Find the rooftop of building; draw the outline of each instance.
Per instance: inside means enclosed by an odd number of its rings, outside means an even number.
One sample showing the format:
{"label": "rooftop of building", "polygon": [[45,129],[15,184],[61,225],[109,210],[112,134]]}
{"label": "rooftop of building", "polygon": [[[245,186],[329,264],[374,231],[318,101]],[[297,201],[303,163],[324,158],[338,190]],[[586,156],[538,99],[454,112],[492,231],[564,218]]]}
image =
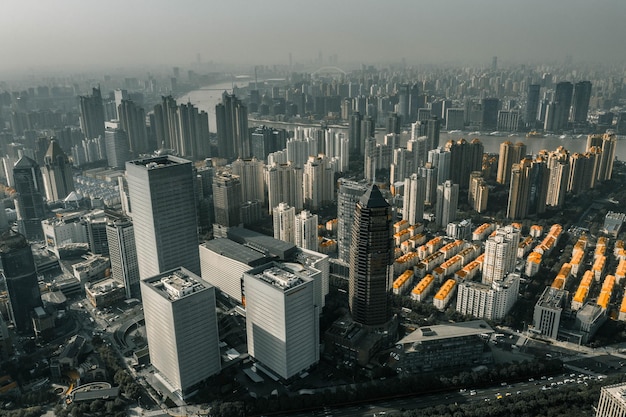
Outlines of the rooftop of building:
{"label": "rooftop of building", "polygon": [[277,257],[281,260],[287,260],[292,259],[298,249],[294,244],[276,239],[272,237],[241,227],[230,227],[227,233],[228,238],[238,243],[246,245],[261,252]]}
{"label": "rooftop of building", "polygon": [[409,334],[399,341],[397,344],[402,345],[411,345],[422,342],[472,336],[488,333],[492,333],[495,331],[483,320],[474,320],[460,323],[449,323],[425,327],[422,327]]}
{"label": "rooftop of building", "polygon": [[251,266],[260,266],[273,258],[260,251],[252,248],[243,244],[238,243],[228,238],[216,238],[203,243],[203,246],[212,251],[226,257]]}
{"label": "rooftop of building", "polygon": [[117,290],[123,287],[121,283],[116,280],[112,278],[108,278],[88,284],[88,289],[92,294],[97,295],[105,294],[115,290]]}
{"label": "rooftop of building", "polygon": [[186,164],[191,162],[183,158],[178,157],[173,155],[162,155],[148,158],[135,160],[126,163],[138,166],[143,166],[148,170],[166,167],[174,165]]}
{"label": "rooftop of building", "polygon": [[537,303],[539,305],[545,308],[559,309],[563,307],[562,306],[567,294],[567,291],[550,287],[547,287],[542,294]]}
{"label": "rooftop of building", "polygon": [[285,265],[274,262],[266,268],[261,268],[251,271],[254,277],[263,281],[284,291],[295,287],[304,283],[305,281],[301,271],[295,270],[289,267],[289,264]]}
{"label": "rooftop of building", "polygon": [[170,301],[175,301],[206,289],[211,288],[209,284],[203,281],[197,276],[184,268],[181,267],[176,269],[168,271],[143,281],[157,291],[160,295],[166,298]]}

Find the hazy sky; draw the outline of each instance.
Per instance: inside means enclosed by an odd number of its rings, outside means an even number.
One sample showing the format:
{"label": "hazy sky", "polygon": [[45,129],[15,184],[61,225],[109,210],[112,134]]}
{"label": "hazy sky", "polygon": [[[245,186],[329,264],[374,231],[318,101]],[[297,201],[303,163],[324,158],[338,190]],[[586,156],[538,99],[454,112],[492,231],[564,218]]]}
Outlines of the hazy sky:
{"label": "hazy sky", "polygon": [[561,61],[568,53],[576,61],[606,60],[623,62],[626,57],[626,0],[309,0],[28,0],[0,0],[0,72],[19,70],[36,71],[46,68],[86,69],[95,67],[112,68],[117,66],[160,65],[186,65],[196,60],[197,53],[205,61],[250,63],[255,64],[288,63],[288,52],[299,62],[311,61],[321,51],[325,59],[332,54],[337,54],[340,62],[379,63],[386,60],[428,63],[468,61],[474,63],[487,62],[496,54],[501,61]]}

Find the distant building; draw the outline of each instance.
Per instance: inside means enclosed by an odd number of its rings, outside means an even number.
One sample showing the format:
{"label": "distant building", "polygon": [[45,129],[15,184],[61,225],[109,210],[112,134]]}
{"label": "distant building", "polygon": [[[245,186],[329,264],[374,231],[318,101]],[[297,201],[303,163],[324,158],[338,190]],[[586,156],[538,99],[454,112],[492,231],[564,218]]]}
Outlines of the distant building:
{"label": "distant building", "polygon": [[63,200],[69,193],[75,190],[72,174],[72,168],[66,155],[56,141],[52,140],[44,157],[44,165],[42,168],[42,172],[46,195],[47,200],[51,202]]}
{"label": "distant building", "polygon": [[[46,216],[45,199],[45,193],[42,174],[39,165],[33,160],[24,155],[16,163],[13,168],[13,173],[14,187],[16,191],[15,207],[17,214],[17,219],[18,231],[29,240],[43,240],[43,233],[41,222]],[[4,211],[4,206],[0,206],[0,210]]]}
{"label": "distant building", "polygon": [[458,202],[459,188],[459,184],[454,184],[450,179],[441,184],[437,188],[437,200],[435,221],[438,226],[447,226],[447,224],[456,220]]}

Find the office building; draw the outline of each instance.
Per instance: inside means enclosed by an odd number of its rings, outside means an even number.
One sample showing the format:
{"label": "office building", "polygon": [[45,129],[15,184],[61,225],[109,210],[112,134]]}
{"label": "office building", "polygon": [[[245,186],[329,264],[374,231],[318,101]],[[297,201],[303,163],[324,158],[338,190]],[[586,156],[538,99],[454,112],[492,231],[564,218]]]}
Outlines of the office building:
{"label": "office building", "polygon": [[538,113],[540,97],[540,90],[541,86],[538,84],[531,84],[528,85],[526,105],[525,118],[526,127],[530,129],[534,129],[536,125],[538,118]]}
{"label": "office building", "polygon": [[273,218],[274,238],[286,242],[295,243],[295,209],[287,204],[283,202],[276,207],[272,211]]}
{"label": "office building", "polygon": [[257,367],[267,368],[270,373],[284,380],[288,380],[306,370],[319,361],[319,347],[318,310],[319,306],[315,305],[314,282],[305,275],[291,269],[281,263],[273,262],[244,272],[244,283],[246,298],[246,325],[248,353],[257,362]]}
{"label": "office building", "polygon": [[469,142],[462,138],[457,141],[449,140],[445,146],[445,151],[449,152],[450,156],[450,179],[453,183],[458,184],[460,188],[465,189],[469,186],[470,172],[482,170],[482,163],[484,148],[481,141],[476,138]]}
{"label": "office building", "polygon": [[[15,207],[17,214],[17,220],[18,232],[23,235],[29,240],[43,240],[43,235],[41,221],[46,217],[45,198],[45,194],[42,175],[40,168],[35,161],[26,156],[22,156],[16,163],[13,168],[13,181],[16,194],[15,203]],[[4,206],[0,206],[0,210],[4,211]]]}
{"label": "office building", "polygon": [[590,81],[579,81],[574,86],[571,114],[571,119],[574,124],[586,124],[588,113],[591,96],[592,85]]}
{"label": "office building", "polygon": [[295,236],[295,242],[296,246],[305,249],[316,251],[318,250],[318,214],[313,214],[307,210],[303,210],[295,216],[294,232]]}
{"label": "office building", "polygon": [[482,282],[486,284],[490,284],[495,281],[501,281],[509,272],[514,272],[516,263],[517,250],[520,238],[520,231],[511,225],[499,228],[489,237],[485,243]]}
{"label": "office building", "polygon": [[437,192],[436,215],[435,221],[438,227],[444,227],[449,223],[456,220],[457,212],[459,189],[459,185],[453,183],[449,180],[437,186]]}
{"label": "office building", "polygon": [[121,99],[119,104],[117,105],[120,128],[126,133],[128,140],[130,154],[135,157],[141,154],[146,153],[154,149],[148,142],[145,113],[144,109],[131,100],[125,99]]}
{"label": "office building", "polygon": [[514,163],[519,163],[526,155],[527,149],[524,143],[519,142],[514,145],[509,141],[505,141],[500,146],[497,175],[496,181],[501,184],[509,184],[511,176],[511,168]]}
{"label": "office building", "polygon": [[72,174],[72,168],[65,153],[64,153],[57,142],[58,141],[52,140],[44,157],[44,165],[42,168],[42,172],[47,201],[52,202],[62,200],[71,192],[75,191]]}
{"label": "office building", "polygon": [[596,410],[595,417],[626,417],[626,383],[621,383],[602,387],[601,389],[600,396]]}
{"label": "office building", "polygon": [[347,180],[343,178],[339,180],[339,186],[337,200],[337,211],[338,227],[337,231],[338,251],[338,258],[348,264],[350,260],[350,249],[352,238],[352,229],[355,217],[356,204],[367,190],[367,185],[362,182],[358,182]]}
{"label": "office building", "polygon": [[193,166],[190,161],[170,155],[161,156],[127,162],[126,172],[130,195],[140,275],[142,279],[157,275],[165,271],[182,266],[193,272],[200,272],[198,249],[198,238]]}
{"label": "office building", "polygon": [[443,370],[455,370],[482,365],[489,365],[493,360],[490,350],[486,347],[488,336],[495,332],[484,320],[474,320],[461,323],[446,324],[422,327],[407,335],[396,344],[396,348],[392,352],[392,356],[397,357],[395,365],[397,372],[402,375],[411,375],[424,372],[439,372]]}
{"label": "office building", "polygon": [[265,203],[265,181],[264,179],[265,165],[262,160],[261,161],[254,157],[250,159],[237,159],[231,164],[232,172],[234,175],[238,176],[241,184],[242,197],[242,201],[252,201],[256,200],[262,203]]}
{"label": "office building", "polygon": [[235,95],[224,92],[222,95],[222,102],[216,105],[216,118],[218,142],[218,156],[225,159],[230,160],[238,158],[248,158],[251,156],[248,126],[248,113],[247,108]]}
{"label": "office building", "polygon": [[520,115],[518,111],[500,110],[497,115],[497,130],[505,132],[514,132],[518,131],[520,119]]}
{"label": "office building", "polygon": [[154,376],[183,401],[195,394],[203,382],[221,371],[219,343],[214,287],[187,269],[181,267],[141,280],[141,286],[147,337],[151,362],[157,372]]}
{"label": "office building", "polygon": [[303,169],[295,167],[292,163],[278,164],[276,163],[266,166],[266,177],[268,193],[268,199],[269,207],[268,212],[271,214],[274,207],[278,206],[280,202],[285,202],[299,211],[303,209]]}
{"label": "office building", "polygon": [[140,277],[134,229],[132,221],[128,218],[123,216],[116,216],[109,213],[107,217],[106,233],[108,242],[109,255],[111,266],[111,278],[120,283],[124,286],[126,298],[141,298],[140,283]]}
{"label": "office building", "polygon": [[129,143],[127,134],[124,130],[107,128],[105,132],[105,141],[107,161],[109,167],[118,170],[124,170],[125,164],[130,158],[131,153],[129,147]]}
{"label": "office building", "polygon": [[465,125],[465,112],[463,108],[450,108],[446,110],[446,129],[449,132],[453,130],[463,130]]}
{"label": "office building", "polygon": [[[550,112],[553,108],[552,124],[551,129],[547,129],[545,130],[560,131],[567,129],[570,112],[570,108],[572,103],[573,89],[573,83],[564,81],[557,83],[555,91],[553,103],[551,105],[548,110]],[[546,116],[546,120],[550,119],[548,113]]]}
{"label": "office building", "polygon": [[92,139],[99,137],[104,137],[105,123],[104,114],[104,110],[100,88],[92,88],[92,96],[79,96],[80,124],[81,129],[85,138]]}
{"label": "office building", "polygon": [[215,176],[213,180],[213,195],[215,216],[214,229],[214,234],[218,237],[225,237],[229,227],[241,226],[240,211],[242,200],[241,184],[239,176],[224,172]]}
{"label": "office building", "polygon": [[546,287],[536,304],[534,309],[533,320],[533,325],[532,332],[556,340],[558,335],[561,316],[566,301],[568,297],[568,293],[563,290],[550,287]]}
{"label": "office building", "polygon": [[499,99],[495,98],[484,98],[482,101],[482,107],[481,122],[480,126],[482,130],[488,131],[496,129],[498,120],[498,112],[500,104]]}
{"label": "office building", "polygon": [[502,320],[516,302],[518,297],[520,278],[520,274],[510,273],[501,281],[494,281],[490,284],[486,284],[470,281],[466,281],[459,283],[457,291],[457,297],[456,310],[462,314],[488,320]]}
{"label": "office building", "polygon": [[355,322],[368,326],[381,326],[390,320],[390,307],[388,297],[388,293],[393,275],[394,252],[391,207],[384,198],[376,185],[371,185],[356,205],[350,250],[349,303],[351,314]]}
{"label": "office building", "polygon": [[9,319],[19,333],[31,333],[33,328],[31,316],[35,308],[43,306],[39,288],[36,268],[31,248],[24,236],[11,230],[6,230],[0,237],[0,261],[2,268],[2,277],[6,284],[6,289],[8,293],[8,307]]}
{"label": "office building", "polygon": [[426,198],[426,180],[417,174],[413,174],[404,180],[403,212],[402,218],[412,225],[423,222],[424,206],[424,202]]}

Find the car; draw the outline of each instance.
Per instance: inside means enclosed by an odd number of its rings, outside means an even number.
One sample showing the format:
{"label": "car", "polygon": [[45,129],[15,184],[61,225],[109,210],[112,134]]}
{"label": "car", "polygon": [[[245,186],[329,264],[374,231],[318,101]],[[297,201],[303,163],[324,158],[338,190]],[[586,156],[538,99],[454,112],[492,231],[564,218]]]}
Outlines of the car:
{"label": "car", "polygon": [[534,382],[534,378],[530,378],[529,377],[528,382]]}
{"label": "car", "polygon": [[473,396],[477,394],[478,393],[474,390],[471,390],[470,393],[471,396]]}
{"label": "car", "polygon": [[507,386],[508,385],[507,382],[503,382],[502,381],[501,386]]}

